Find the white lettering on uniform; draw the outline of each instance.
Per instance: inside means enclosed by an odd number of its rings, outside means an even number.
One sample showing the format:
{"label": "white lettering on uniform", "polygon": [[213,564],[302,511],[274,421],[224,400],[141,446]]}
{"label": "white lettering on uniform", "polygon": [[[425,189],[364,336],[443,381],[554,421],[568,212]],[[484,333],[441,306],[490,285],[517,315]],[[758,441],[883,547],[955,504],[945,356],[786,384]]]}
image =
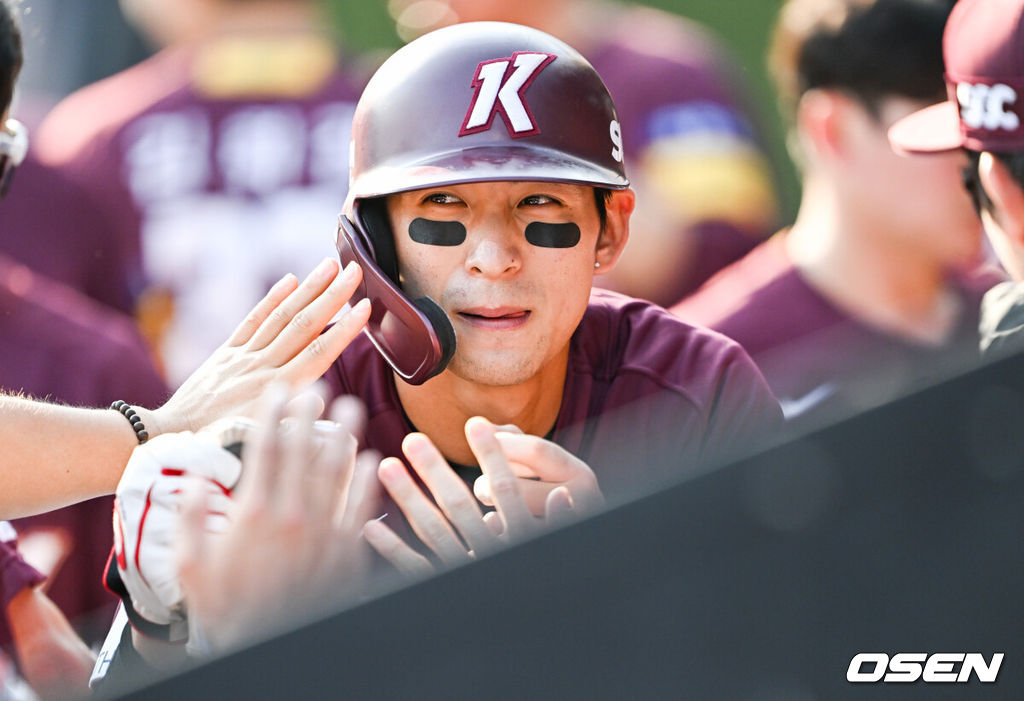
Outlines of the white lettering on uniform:
{"label": "white lettering on uniform", "polygon": [[297,182],[301,177],[306,159],[307,145],[307,126],[301,110],[290,106],[254,106],[237,110],[226,119],[222,125],[216,156],[228,190],[237,192],[264,195],[274,192],[288,184]]}

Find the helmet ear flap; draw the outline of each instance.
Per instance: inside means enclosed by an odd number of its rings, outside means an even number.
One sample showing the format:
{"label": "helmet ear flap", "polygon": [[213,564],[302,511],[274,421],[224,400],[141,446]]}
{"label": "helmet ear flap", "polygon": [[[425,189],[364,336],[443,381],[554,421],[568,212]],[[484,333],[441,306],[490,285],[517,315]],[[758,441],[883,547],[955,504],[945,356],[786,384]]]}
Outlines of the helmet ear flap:
{"label": "helmet ear flap", "polygon": [[363,199],[359,205],[359,216],[363,229],[372,247],[375,261],[383,273],[397,285],[399,281],[397,256],[393,233],[387,211],[386,198],[381,197]]}
{"label": "helmet ear flap", "polygon": [[[383,273],[398,286],[399,280],[396,247],[394,243],[394,236],[388,215],[385,196],[361,200],[359,204],[359,216],[365,233],[373,248],[375,261]],[[409,300],[427,317],[440,345],[441,358],[439,364],[441,368],[446,366],[455,352],[456,340],[454,329],[449,318],[436,302],[428,297]]]}
{"label": "helmet ear flap", "polygon": [[[397,261],[382,197],[366,201],[370,206],[369,219],[362,210],[362,201],[353,204],[351,220],[343,213],[339,218],[337,247],[343,266],[355,261],[361,266],[363,277],[357,293],[371,299],[372,309],[365,331],[373,344],[400,377],[410,384],[418,385],[442,371],[455,352],[456,336],[450,320],[438,304],[426,297],[411,301],[398,284]],[[367,225],[375,228],[372,237]]]}
{"label": "helmet ear flap", "polygon": [[437,303],[428,297],[422,297],[414,300],[413,304],[428,318],[440,344],[441,358],[439,364],[442,369],[449,363],[456,349],[456,335],[450,319]]}

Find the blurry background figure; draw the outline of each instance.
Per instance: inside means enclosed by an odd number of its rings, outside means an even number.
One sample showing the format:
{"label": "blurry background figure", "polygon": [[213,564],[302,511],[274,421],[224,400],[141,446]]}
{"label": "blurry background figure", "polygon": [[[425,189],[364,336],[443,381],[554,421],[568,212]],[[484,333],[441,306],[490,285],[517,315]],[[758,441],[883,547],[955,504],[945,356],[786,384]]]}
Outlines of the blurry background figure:
{"label": "blurry background figure", "polygon": [[983,298],[981,316],[981,349],[989,357],[1024,350],[1024,123],[1024,95],[1019,91],[1024,74],[1024,59],[1018,49],[1024,32],[1024,0],[1007,0],[997,3],[966,0],[958,4],[945,29],[943,50],[950,100],[908,116],[890,129],[890,141],[901,153],[928,154],[964,149],[969,160],[962,177],[981,219],[993,251],[1011,279],[994,286]]}
{"label": "blurry background figure", "polygon": [[[0,388],[79,406],[106,406],[119,399],[143,406],[160,406],[168,396],[166,385],[151,361],[148,348],[138,334],[131,319],[0,255]],[[26,545],[25,555],[49,576],[49,594],[89,641],[102,638],[115,602],[101,584],[104,562],[112,544],[110,525],[112,497],[103,497],[15,522]],[[10,200],[21,194],[15,183]],[[0,239],[3,235],[4,220],[0,214]],[[0,641],[8,638],[0,625]]]}
{"label": "blurry background figure", "polygon": [[[388,4],[401,38],[407,41],[440,26],[465,21],[498,20],[532,26],[556,36],[577,49],[592,63],[607,85],[618,108],[627,173],[638,195],[631,226],[631,240],[615,270],[602,278],[601,285],[665,305],[692,291],[720,267],[741,257],[778,225],[778,207],[773,170],[763,149],[760,119],[753,113],[747,89],[737,66],[706,28],[680,17],[646,7],[591,0],[393,0]],[[467,102],[473,88],[466,84]]]}
{"label": "blurry background figure", "polygon": [[138,32],[127,23],[117,0],[91,0],[87,3],[65,0],[21,0],[18,4],[26,62],[19,78],[15,107],[22,121],[34,130],[48,111],[63,97],[82,86],[108,76],[149,56],[152,52]]}
{"label": "blurry background figure", "polygon": [[977,359],[977,319],[980,296],[998,278],[971,270],[979,261],[981,231],[959,177],[966,158],[957,152],[918,159],[900,158],[890,147],[885,132],[896,119],[945,97],[940,36],[954,0],[791,0],[781,9],[771,57],[783,112],[792,120],[792,149],[803,170],[803,197],[795,223],[716,276],[695,295],[672,309],[687,321],[707,325],[739,341],[759,365],[790,418],[806,426],[876,404]]}
{"label": "blurry background figure", "polygon": [[348,137],[353,105],[363,80],[346,66],[313,0],[123,0],[126,15],[157,43],[167,47],[150,59],[66,98],[45,120],[35,144],[41,159],[74,180],[107,209],[114,233],[111,243],[120,259],[137,261],[141,268],[133,293],[138,320],[145,336],[156,346],[172,386],[177,384],[221,343],[239,319],[285,271],[309,269],[325,256],[334,255],[332,221],[341,207],[347,187]]}
{"label": "blurry background figure", "polygon": [[139,286],[138,260],[127,256],[124,248],[113,245],[113,222],[106,207],[95,201],[86,191],[56,169],[38,162],[31,148],[28,156],[18,169],[16,195],[0,202],[0,252],[53,280],[73,288],[99,302],[123,313],[132,314],[134,306],[133,293]]}
{"label": "blurry background figure", "polygon": [[[0,388],[78,405],[103,406],[125,395],[131,402],[158,405],[166,398],[166,388],[131,320],[63,285],[37,274],[0,253]],[[69,618],[82,625],[85,635],[101,636],[107,621],[86,616],[108,608],[100,617],[107,620],[113,607],[99,580],[105,556],[111,545],[109,518],[112,502],[110,498],[89,501],[73,507],[18,522],[27,547],[24,554],[48,576],[51,595]],[[7,120],[8,108],[22,58],[20,35],[6,3],[0,14],[0,122],[5,127],[0,134],[0,155],[6,177],[23,164],[26,130],[13,120]],[[6,208],[0,208],[0,241],[6,234]],[[0,642],[10,642],[10,633],[0,620]],[[47,202],[35,202],[36,206],[47,207]]]}
{"label": "blurry background figure", "polygon": [[[128,257],[124,248],[113,245],[112,221],[102,204],[95,202],[88,192],[52,168],[39,162],[32,148],[18,170],[18,196],[0,202],[0,218],[3,222],[0,237],[0,251],[34,270],[121,311],[131,313],[134,306],[134,292],[140,287],[138,259]],[[138,37],[127,28],[115,0],[95,0],[89,3],[71,3],[59,0],[27,0],[18,4],[26,62],[20,75],[13,110],[33,135],[46,112],[63,96],[86,81],[93,81],[143,57],[146,51]]]}

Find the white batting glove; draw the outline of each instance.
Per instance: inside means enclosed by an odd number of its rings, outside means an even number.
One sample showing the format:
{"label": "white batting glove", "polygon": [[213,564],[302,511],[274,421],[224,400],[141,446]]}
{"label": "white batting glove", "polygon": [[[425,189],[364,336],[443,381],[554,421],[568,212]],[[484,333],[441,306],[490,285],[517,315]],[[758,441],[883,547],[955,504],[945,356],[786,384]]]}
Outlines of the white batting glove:
{"label": "white batting glove", "polygon": [[[145,621],[156,626],[170,627],[166,634],[169,641],[183,640],[188,637],[187,617],[174,554],[175,541],[179,530],[179,512],[186,480],[198,478],[208,487],[210,512],[206,527],[210,533],[222,532],[225,527],[231,491],[238,481],[242,467],[236,452],[229,452],[225,446],[240,443],[253,423],[244,419],[227,419],[197,433],[186,432],[160,435],[135,449],[117,487],[114,511],[114,561],[135,613]],[[141,623],[134,616],[133,623]]]}

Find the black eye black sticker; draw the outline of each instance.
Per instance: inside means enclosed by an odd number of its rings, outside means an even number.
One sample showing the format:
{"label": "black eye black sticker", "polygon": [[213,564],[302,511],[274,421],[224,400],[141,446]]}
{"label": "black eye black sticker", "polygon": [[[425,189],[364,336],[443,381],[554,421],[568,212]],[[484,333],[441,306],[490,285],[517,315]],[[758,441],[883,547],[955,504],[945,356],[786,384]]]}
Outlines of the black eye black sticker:
{"label": "black eye black sticker", "polygon": [[455,221],[437,221],[420,218],[416,218],[409,224],[409,234],[412,240],[422,244],[440,246],[458,246],[466,240],[466,229],[462,223]]}
{"label": "black eye black sticker", "polygon": [[550,248],[572,248],[580,242],[580,229],[574,222],[562,223],[532,222],[526,226],[525,234],[527,241],[534,246]]}

